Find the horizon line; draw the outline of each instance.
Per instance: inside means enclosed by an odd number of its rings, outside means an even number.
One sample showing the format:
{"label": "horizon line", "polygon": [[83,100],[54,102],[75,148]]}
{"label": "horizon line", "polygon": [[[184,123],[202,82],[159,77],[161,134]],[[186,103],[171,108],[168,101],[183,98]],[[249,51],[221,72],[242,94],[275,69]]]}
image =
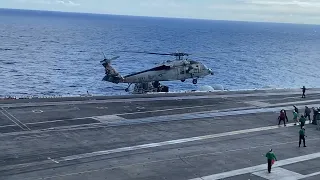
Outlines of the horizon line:
{"label": "horizon line", "polygon": [[90,15],[95,15],[116,16],[133,17],[152,18],[174,19],[180,20],[178,19],[185,20],[193,20],[212,21],[219,21],[234,22],[253,23],[261,23],[278,24],[282,24],[301,25],[311,25],[320,26],[320,24],[312,23],[302,23],[284,22],[264,21],[256,21],[242,20],[238,20],[218,19],[198,18],[177,17],[155,16],[139,15],[117,14],[102,13],[94,12],[86,12],[70,11],[50,10],[30,9],[9,8],[1,8],[0,6],[0,10],[7,10],[12,11],[16,10],[21,11],[32,11],[37,12],[35,11],[42,12],[60,13],[71,14]]}

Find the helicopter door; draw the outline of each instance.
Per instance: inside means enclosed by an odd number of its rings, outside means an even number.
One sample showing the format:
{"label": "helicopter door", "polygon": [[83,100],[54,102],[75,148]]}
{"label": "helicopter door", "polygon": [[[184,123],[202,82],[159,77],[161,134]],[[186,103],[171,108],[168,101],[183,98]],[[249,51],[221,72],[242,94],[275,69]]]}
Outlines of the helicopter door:
{"label": "helicopter door", "polygon": [[186,72],[185,73],[185,68],[183,67],[179,68],[178,67],[178,72],[179,70],[178,75],[178,79],[179,79],[185,76]]}

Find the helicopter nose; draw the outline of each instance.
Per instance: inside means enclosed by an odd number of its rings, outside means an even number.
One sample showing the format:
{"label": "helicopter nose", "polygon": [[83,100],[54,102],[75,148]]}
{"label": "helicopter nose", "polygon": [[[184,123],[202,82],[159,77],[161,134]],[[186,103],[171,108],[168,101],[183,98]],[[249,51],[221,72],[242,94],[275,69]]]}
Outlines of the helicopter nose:
{"label": "helicopter nose", "polygon": [[209,69],[209,73],[212,75],[214,75],[214,71],[213,73],[212,69]]}

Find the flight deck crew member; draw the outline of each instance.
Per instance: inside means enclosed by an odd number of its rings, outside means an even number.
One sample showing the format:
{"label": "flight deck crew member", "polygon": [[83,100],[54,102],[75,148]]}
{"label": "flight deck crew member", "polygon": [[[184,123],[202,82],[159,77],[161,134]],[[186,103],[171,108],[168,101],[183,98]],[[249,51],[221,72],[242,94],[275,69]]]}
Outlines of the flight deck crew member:
{"label": "flight deck crew member", "polygon": [[317,119],[316,118],[318,113],[318,109],[314,107],[312,107],[313,111],[313,120],[312,124],[317,125]]}
{"label": "flight deck crew member", "polygon": [[283,110],[285,114],[285,118],[288,123],[288,118],[286,112],[287,111],[283,109]]}
{"label": "flight deck crew member", "polygon": [[298,113],[295,111],[293,111],[293,118],[294,124],[295,126],[298,121]]}
{"label": "flight deck crew member", "polygon": [[268,163],[268,172],[271,173],[271,167],[274,161],[277,161],[277,159],[272,150],[271,148],[268,153],[266,155]]}
{"label": "flight deck crew member", "polygon": [[298,108],[294,105],[293,104],[294,110],[295,111],[299,114],[299,112]]}
{"label": "flight deck crew member", "polygon": [[305,129],[303,126],[301,130],[300,128],[299,135],[299,148],[301,144],[301,140],[303,140],[304,146],[305,147],[306,147],[305,142]]}
{"label": "flight deck crew member", "polygon": [[319,109],[318,107],[318,112],[316,116],[316,118],[317,130],[320,130],[320,116]]}
{"label": "flight deck crew member", "polygon": [[299,120],[301,128],[302,129],[304,127],[306,119],[302,114]]}
{"label": "flight deck crew member", "polygon": [[282,109],[280,112],[280,114],[278,118],[279,122],[278,123],[279,126],[282,120],[284,122],[284,126],[286,126],[286,121],[285,123],[286,119],[286,115],[284,110]]}
{"label": "flight deck crew member", "polygon": [[304,85],[301,89],[302,89],[302,98],[305,98],[306,97],[305,94],[306,89]]}
{"label": "flight deck crew member", "polygon": [[309,122],[310,124],[311,122],[311,117],[310,119],[311,109],[306,106],[305,107],[305,118],[307,118],[308,116]]}

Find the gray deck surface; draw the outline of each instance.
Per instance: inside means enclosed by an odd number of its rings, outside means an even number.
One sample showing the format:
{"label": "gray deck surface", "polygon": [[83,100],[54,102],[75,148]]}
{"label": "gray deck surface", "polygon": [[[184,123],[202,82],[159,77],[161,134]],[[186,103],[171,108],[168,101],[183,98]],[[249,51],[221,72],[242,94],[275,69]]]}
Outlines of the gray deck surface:
{"label": "gray deck surface", "polygon": [[[299,126],[293,126],[292,115],[293,105],[297,105],[302,113],[305,105],[320,107],[320,89],[307,90],[307,98],[301,98],[299,90],[270,90],[227,92],[140,95],[103,97],[78,97],[39,99],[0,100],[0,180],[36,180],[40,179],[93,180],[140,180],[149,179],[153,180],[162,179],[184,180],[193,179],[237,179],[241,180],[286,179],[320,179],[320,131],[316,130],[316,125],[306,124],[306,147],[298,147],[298,136]],[[279,161],[275,163],[271,174],[267,174],[265,153],[271,148],[273,149]],[[287,109],[289,120],[287,127],[277,125],[278,111],[283,108]]]}

